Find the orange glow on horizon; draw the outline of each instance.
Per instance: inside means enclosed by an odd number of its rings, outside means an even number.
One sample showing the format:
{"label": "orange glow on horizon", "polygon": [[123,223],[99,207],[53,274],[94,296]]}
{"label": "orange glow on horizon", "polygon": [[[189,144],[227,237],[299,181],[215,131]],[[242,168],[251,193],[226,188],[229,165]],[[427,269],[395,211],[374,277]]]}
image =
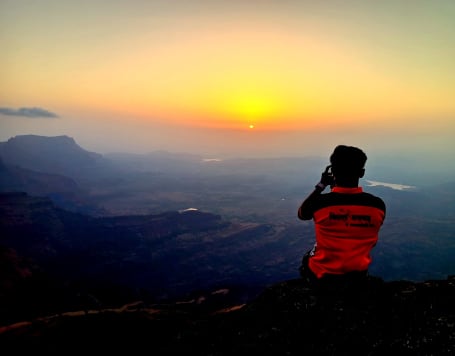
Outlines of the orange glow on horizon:
{"label": "orange glow on horizon", "polygon": [[[455,110],[453,71],[453,47],[446,45],[454,40],[452,8],[421,4],[405,17],[397,9],[408,9],[406,0],[386,5],[373,2],[352,8],[350,3],[332,12],[332,6],[323,2],[272,2],[259,6],[245,2],[215,2],[209,6],[201,0],[178,6],[169,2],[133,1],[134,5],[129,2],[118,2],[108,8],[101,2],[94,2],[89,18],[84,7],[72,2],[63,2],[57,7],[48,1],[25,5],[19,1],[5,2],[1,40],[6,54],[0,58],[0,91],[1,105],[15,107],[34,105],[56,111],[61,117],[74,117],[74,127],[64,120],[47,121],[48,126],[72,129],[100,121],[134,127],[171,126],[175,128],[192,128],[249,131],[254,128],[252,135],[282,131],[369,131],[382,127],[405,128],[426,127],[427,123],[441,117],[439,125],[445,133],[453,130]],[[427,21],[420,23],[424,14]],[[116,20],[123,19],[120,27]]]}

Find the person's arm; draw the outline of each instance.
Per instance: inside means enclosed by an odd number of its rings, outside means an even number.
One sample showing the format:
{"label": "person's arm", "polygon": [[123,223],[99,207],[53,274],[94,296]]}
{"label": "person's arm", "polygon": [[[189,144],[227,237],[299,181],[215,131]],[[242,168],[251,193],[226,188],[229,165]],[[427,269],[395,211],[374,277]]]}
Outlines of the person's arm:
{"label": "person's arm", "polygon": [[313,209],[314,203],[327,186],[333,184],[333,176],[330,171],[331,166],[327,166],[324,172],[322,173],[320,182],[316,185],[314,190],[307,197],[302,203],[298,210],[298,218],[302,220],[311,220],[313,216]]}
{"label": "person's arm", "polygon": [[319,182],[318,185],[316,185],[314,190],[310,193],[304,201],[303,201],[298,210],[298,218],[302,220],[311,220],[313,216],[313,204],[325,188],[326,187],[319,186]]}

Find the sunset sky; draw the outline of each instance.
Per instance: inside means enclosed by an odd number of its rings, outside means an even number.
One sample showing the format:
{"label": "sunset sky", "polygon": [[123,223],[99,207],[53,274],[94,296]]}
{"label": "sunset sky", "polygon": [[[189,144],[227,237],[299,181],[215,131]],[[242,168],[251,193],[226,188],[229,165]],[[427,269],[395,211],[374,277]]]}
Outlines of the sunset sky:
{"label": "sunset sky", "polygon": [[209,155],[254,156],[297,156],[318,154],[327,155],[337,143],[357,145],[369,152],[419,152],[453,155],[455,146],[455,0],[381,0],[331,0],[327,1],[285,0],[124,0],[0,0],[0,142],[20,134],[69,135],[86,149],[102,153],[116,151],[144,153],[155,150],[184,151]]}

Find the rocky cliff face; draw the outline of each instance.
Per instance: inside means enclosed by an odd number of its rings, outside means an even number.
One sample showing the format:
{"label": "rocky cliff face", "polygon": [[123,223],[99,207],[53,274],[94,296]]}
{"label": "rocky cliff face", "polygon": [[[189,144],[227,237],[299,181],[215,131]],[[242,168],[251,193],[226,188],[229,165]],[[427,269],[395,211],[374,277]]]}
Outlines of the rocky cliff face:
{"label": "rocky cliff face", "polygon": [[[137,302],[117,309],[101,310],[85,310],[78,312],[66,313],[0,328],[0,340],[3,349],[18,353],[33,352],[44,352],[48,354],[74,354],[84,352],[124,352],[130,354],[146,353],[161,355],[190,353],[198,355],[233,355],[242,354],[285,355],[380,355],[392,354],[407,355],[452,355],[455,351],[455,278],[415,283],[407,281],[384,282],[376,278],[370,278],[368,285],[364,289],[353,294],[332,292],[328,294],[315,291],[307,286],[299,279],[283,281],[266,289],[253,300],[245,305],[235,305],[222,309],[205,298],[179,303],[162,305]],[[217,291],[211,294],[212,299],[229,291]]]}

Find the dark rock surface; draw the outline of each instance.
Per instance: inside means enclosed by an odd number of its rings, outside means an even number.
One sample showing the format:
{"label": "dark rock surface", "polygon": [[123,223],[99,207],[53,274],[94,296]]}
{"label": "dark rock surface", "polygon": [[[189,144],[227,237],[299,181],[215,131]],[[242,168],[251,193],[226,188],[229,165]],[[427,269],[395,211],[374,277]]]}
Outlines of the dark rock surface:
{"label": "dark rock surface", "polygon": [[380,279],[371,277],[365,289],[354,293],[318,293],[304,285],[301,279],[283,281],[266,289],[252,301],[244,305],[220,310],[209,303],[197,301],[164,305],[149,305],[138,303],[114,310],[88,310],[77,313],[69,313],[0,328],[0,341],[2,349],[18,354],[43,352],[47,354],[79,354],[83,352],[167,355],[173,354],[220,355],[256,354],[277,355],[453,355],[455,351],[455,278],[414,283],[407,281],[384,282]]}

